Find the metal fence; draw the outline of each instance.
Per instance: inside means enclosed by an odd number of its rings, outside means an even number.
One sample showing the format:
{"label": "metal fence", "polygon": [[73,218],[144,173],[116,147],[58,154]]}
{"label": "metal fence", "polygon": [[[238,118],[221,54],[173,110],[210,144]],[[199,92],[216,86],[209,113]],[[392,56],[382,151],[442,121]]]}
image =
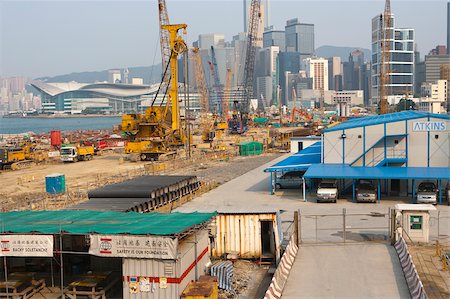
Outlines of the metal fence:
{"label": "metal fence", "polygon": [[384,242],[390,240],[390,214],[388,210],[384,213],[373,212],[367,213],[348,213],[344,207],[341,213],[329,214],[300,214],[299,221],[299,238],[302,244],[337,243],[366,242]]}

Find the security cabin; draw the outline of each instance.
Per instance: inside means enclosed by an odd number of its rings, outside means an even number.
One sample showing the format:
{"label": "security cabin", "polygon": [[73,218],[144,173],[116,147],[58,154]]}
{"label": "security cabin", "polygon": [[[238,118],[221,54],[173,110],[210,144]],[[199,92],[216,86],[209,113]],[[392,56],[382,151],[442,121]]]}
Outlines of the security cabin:
{"label": "security cabin", "polygon": [[396,222],[399,227],[399,233],[408,235],[404,238],[410,240],[414,242],[419,242],[428,243],[429,241],[430,212],[436,210],[435,206],[424,204],[419,204],[415,205],[407,204],[395,204],[396,216]]}

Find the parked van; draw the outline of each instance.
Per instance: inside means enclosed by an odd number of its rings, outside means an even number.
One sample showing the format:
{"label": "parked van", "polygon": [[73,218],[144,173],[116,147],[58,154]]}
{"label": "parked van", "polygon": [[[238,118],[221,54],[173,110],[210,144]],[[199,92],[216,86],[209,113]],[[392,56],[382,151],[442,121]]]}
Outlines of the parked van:
{"label": "parked van", "polygon": [[318,187],[317,194],[317,202],[332,202],[336,203],[338,197],[338,193],[337,180],[331,179],[325,179],[320,182],[320,183]]}
{"label": "parked van", "polygon": [[437,202],[437,197],[438,191],[436,187],[435,183],[427,181],[419,184],[417,190],[416,199],[416,203],[423,203],[436,204]]}

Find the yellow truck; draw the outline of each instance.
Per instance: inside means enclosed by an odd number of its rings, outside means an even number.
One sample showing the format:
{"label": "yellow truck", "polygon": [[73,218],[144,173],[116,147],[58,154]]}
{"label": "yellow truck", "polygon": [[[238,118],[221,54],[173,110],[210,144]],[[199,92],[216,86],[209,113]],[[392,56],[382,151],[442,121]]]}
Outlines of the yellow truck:
{"label": "yellow truck", "polygon": [[60,152],[61,161],[66,162],[71,162],[84,161],[91,160],[94,154],[94,146],[65,146],[61,148],[61,154]]}

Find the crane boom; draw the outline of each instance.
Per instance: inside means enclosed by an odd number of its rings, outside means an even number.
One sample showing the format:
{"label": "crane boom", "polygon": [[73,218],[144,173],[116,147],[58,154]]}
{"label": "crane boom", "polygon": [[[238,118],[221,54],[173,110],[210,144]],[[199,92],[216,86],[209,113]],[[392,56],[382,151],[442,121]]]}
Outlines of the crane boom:
{"label": "crane boom", "polygon": [[386,0],[385,5],[385,9],[380,21],[381,33],[381,60],[379,82],[379,114],[384,114],[388,113],[388,98],[389,94],[390,74],[390,58],[391,42],[390,44],[391,36],[391,15],[392,17],[391,9],[390,0]]}
{"label": "crane boom", "polygon": [[231,97],[231,89],[233,74],[231,68],[227,68],[226,84],[225,86],[224,95],[222,103],[222,116],[224,119],[228,119],[230,101]]}
{"label": "crane boom", "polygon": [[249,23],[247,37],[247,47],[245,63],[244,75],[244,79],[243,86],[245,94],[245,100],[243,109],[242,109],[244,113],[248,113],[250,99],[253,97],[253,84],[255,63],[256,49],[257,36],[259,23],[260,14],[261,0],[251,0]]}
{"label": "crane boom", "polygon": [[199,50],[198,48],[194,48],[193,50],[192,48],[194,63],[194,71],[197,89],[201,96],[200,100],[201,112],[204,113],[208,113],[209,111],[209,107],[207,91],[204,74],[200,55]]}
{"label": "crane boom", "polygon": [[[163,27],[170,24],[165,0],[158,0],[159,19],[160,37],[161,58],[162,60],[162,70],[164,71],[171,58],[171,54],[169,34],[168,30]],[[169,77],[167,73],[162,80],[167,83]]]}
{"label": "crane boom", "polygon": [[211,46],[211,52],[212,66],[214,69],[213,76],[216,93],[216,101],[215,105],[217,105],[217,112],[222,115],[222,101],[223,89],[221,84],[219,75],[217,62],[215,54],[215,51],[213,46]]}

